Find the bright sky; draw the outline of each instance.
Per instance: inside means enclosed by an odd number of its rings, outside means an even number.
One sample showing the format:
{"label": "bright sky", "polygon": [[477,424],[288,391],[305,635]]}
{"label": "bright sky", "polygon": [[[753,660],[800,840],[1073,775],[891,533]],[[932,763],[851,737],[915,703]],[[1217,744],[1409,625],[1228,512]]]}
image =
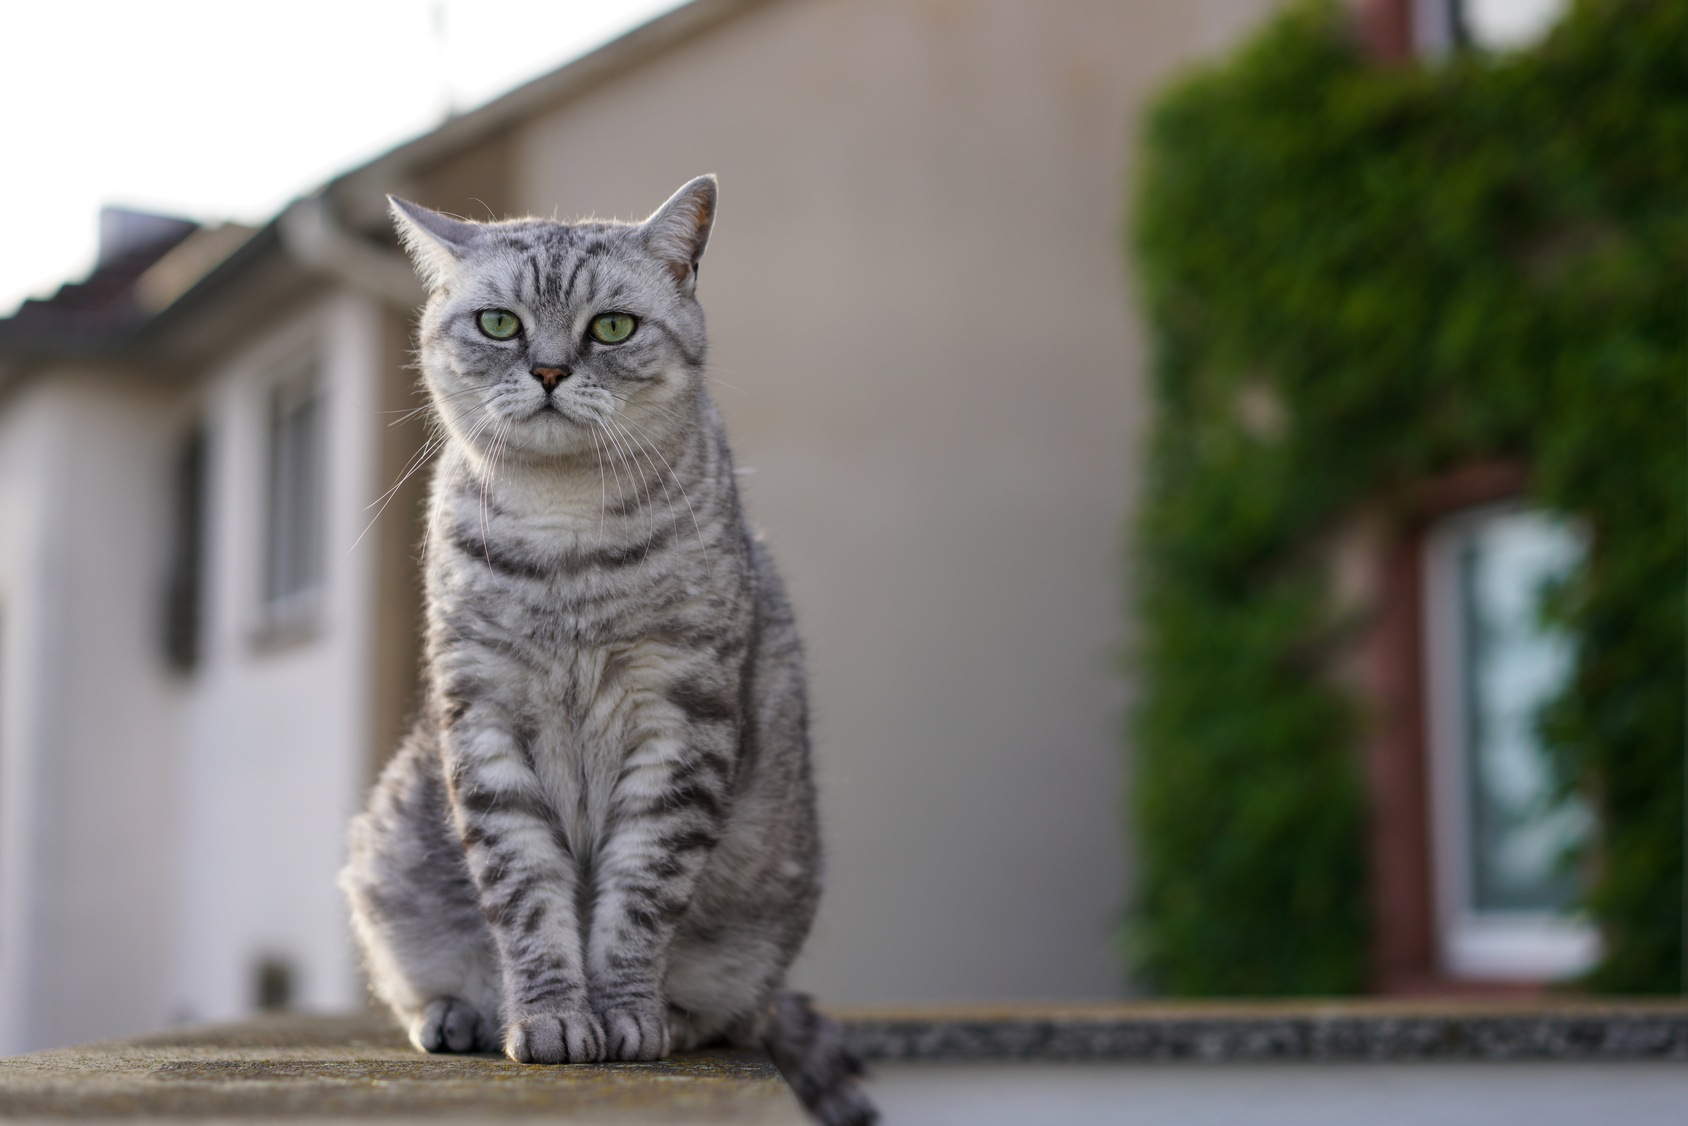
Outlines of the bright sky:
{"label": "bright sky", "polygon": [[468,110],[677,5],[679,0],[290,0],[118,0],[0,0],[0,214],[7,216],[5,250],[0,256],[0,316],[9,315],[25,296],[49,294],[59,283],[81,277],[93,264],[99,207],[108,203],[205,220],[264,221],[296,196],[439,123],[449,109]]}

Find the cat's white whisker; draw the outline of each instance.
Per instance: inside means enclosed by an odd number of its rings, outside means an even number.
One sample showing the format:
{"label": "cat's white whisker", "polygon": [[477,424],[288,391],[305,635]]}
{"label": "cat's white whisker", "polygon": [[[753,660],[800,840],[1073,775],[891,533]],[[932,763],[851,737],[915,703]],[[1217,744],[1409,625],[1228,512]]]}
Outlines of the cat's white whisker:
{"label": "cat's white whisker", "polygon": [[389,429],[400,426],[416,417],[428,414],[437,408],[440,403],[480,393],[479,388],[465,388],[457,392],[431,399],[416,407],[402,410],[375,412],[379,414],[392,414],[401,416],[386,423]]}
{"label": "cat's white whisker", "polygon": [[[612,420],[605,419],[604,431],[605,438],[613,444],[620,462],[628,468],[629,484],[635,491],[635,499],[639,502],[635,511],[643,512],[647,506],[644,502],[644,498],[647,494],[639,491],[644,478],[641,470],[639,483],[634,483],[634,472],[636,465],[628,456],[626,447],[614,428]],[[635,581],[643,575],[644,567],[649,555],[649,543],[652,527],[647,513],[646,528],[639,569],[634,576]],[[620,507],[624,509],[628,506],[625,496],[620,500]]]}
{"label": "cat's white whisker", "polygon": [[[638,455],[644,451],[635,437],[612,416],[607,422],[621,434],[630,452],[629,459],[638,470],[644,489],[645,502],[643,506],[646,512],[645,554],[648,559],[651,544],[657,537],[657,516],[653,510],[654,492],[645,476],[645,466],[640,463]],[[668,504],[671,525],[677,528],[678,523],[663,475],[647,455],[645,459],[663,490]]]}
{"label": "cat's white whisker", "polygon": [[[645,446],[623,425],[629,420],[621,419],[615,422],[635,451],[643,455],[662,488],[669,513],[670,525],[678,532],[679,524],[678,517],[672,499],[672,494],[668,487],[667,478],[671,473],[665,475],[663,471],[658,469]],[[703,548],[700,531],[700,548]]]}
{"label": "cat's white whisker", "polygon": [[512,424],[507,420],[495,430],[487,452],[482,473],[481,490],[481,526],[483,545],[489,567],[491,566],[491,552],[488,536],[490,493],[501,452],[502,442]]}
{"label": "cat's white whisker", "polygon": [[702,377],[711,382],[715,383],[746,396],[750,396],[751,392],[745,390],[735,385],[711,375],[706,374]]}
{"label": "cat's white whisker", "polygon": [[604,470],[603,459],[603,448],[596,428],[592,428],[590,432],[593,439],[601,488],[601,497],[599,509],[599,516],[598,537],[602,541],[604,528],[604,523],[607,507],[607,487]]}
{"label": "cat's white whisker", "polygon": [[[658,456],[669,470],[681,492],[691,517],[697,537],[700,549],[704,551],[707,559],[707,549],[696,513],[686,489],[684,481],[668,462],[666,457],[661,452],[660,448],[653,447]],[[631,421],[622,416],[625,421]]]}
{"label": "cat's white whisker", "polygon": [[364,512],[373,507],[379,506],[376,512],[348,550],[347,555],[352,553],[378,521],[406,481],[425,464],[444,444],[444,440],[430,436],[419,450],[401,471],[401,476],[386,492],[366,506]]}

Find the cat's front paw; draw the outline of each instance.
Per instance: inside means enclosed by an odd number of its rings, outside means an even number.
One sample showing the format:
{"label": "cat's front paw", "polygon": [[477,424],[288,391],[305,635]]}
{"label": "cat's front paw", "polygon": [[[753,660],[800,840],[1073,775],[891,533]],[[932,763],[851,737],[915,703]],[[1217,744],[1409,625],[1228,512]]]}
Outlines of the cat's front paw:
{"label": "cat's front paw", "polygon": [[571,1009],[556,1013],[535,1014],[520,1018],[507,1027],[505,1035],[505,1054],[515,1062],[543,1064],[601,1062],[605,1057],[605,1036],[603,1027],[595,1015],[584,1009]]}
{"label": "cat's front paw", "polygon": [[607,1009],[600,1014],[606,1039],[607,1059],[617,1061],[647,1061],[665,1058],[670,1052],[669,1020],[664,1007],[660,1002],[645,1002]]}
{"label": "cat's front paw", "polygon": [[461,1053],[495,1049],[494,1025],[474,1007],[455,997],[441,997],[428,1003],[411,1033],[412,1042],[422,1050],[430,1053],[449,1052]]}

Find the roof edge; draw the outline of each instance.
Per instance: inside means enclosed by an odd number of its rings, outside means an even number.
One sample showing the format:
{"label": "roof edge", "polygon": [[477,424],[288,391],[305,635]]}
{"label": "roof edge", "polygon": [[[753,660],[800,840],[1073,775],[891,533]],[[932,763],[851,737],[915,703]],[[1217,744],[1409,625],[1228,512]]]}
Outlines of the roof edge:
{"label": "roof edge", "polygon": [[[382,197],[381,215],[385,215],[384,194],[396,182],[407,179],[411,171],[445,160],[527,117],[571,99],[613,77],[772,0],[691,0],[520,86],[474,110],[447,119],[437,127],[329,181],[318,193],[349,203],[359,197]],[[356,204],[347,210],[356,213]]]}
{"label": "roof edge", "polygon": [[[563,65],[541,75],[478,108],[446,120],[438,126],[326,182],[304,199],[321,201],[350,222],[373,215],[386,216],[385,193],[417,171],[447,159],[526,118],[556,106],[772,0],[690,0],[635,27]],[[0,331],[0,384],[11,384],[24,368],[53,358],[113,359],[154,344],[187,316],[202,310],[239,277],[278,253],[292,258],[282,227],[286,214],[298,208],[296,200],[164,307],[96,336],[84,334],[73,349],[58,341],[40,341]],[[300,262],[302,268],[313,269],[322,263]]]}

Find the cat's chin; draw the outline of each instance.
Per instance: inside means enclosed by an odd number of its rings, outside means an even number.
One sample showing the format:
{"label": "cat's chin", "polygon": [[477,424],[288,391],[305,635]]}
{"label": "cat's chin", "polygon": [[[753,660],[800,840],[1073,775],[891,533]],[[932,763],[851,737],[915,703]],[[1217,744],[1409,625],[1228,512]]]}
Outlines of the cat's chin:
{"label": "cat's chin", "polygon": [[542,462],[564,460],[593,459],[601,443],[594,440],[595,426],[591,421],[576,418],[555,409],[541,411],[509,426],[493,451],[483,449],[483,453],[493,453],[499,461]]}

